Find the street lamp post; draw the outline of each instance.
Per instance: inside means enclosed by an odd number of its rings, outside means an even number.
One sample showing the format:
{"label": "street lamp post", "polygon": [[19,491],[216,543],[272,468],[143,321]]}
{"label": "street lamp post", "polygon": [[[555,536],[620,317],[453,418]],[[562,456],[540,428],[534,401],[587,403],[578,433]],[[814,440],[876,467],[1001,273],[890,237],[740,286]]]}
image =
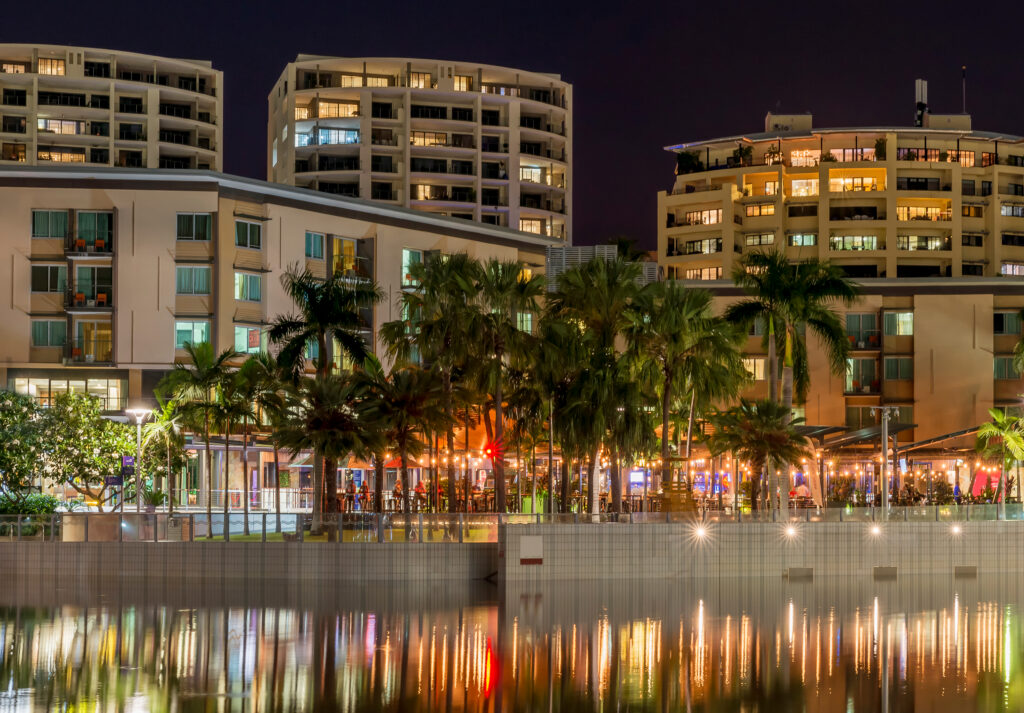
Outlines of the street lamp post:
{"label": "street lamp post", "polygon": [[872,412],[880,411],[881,415],[881,425],[882,457],[880,475],[880,480],[882,500],[882,506],[886,511],[889,506],[889,486],[887,470],[889,455],[888,430],[889,419],[892,414],[897,412],[897,407],[889,406],[874,406],[870,408]]}
{"label": "street lamp post", "polygon": [[152,409],[138,408],[133,409],[128,409],[126,412],[130,414],[136,419],[137,431],[137,445],[135,471],[136,495],[136,511],[141,513],[141,499],[142,487],[141,462],[142,425],[143,421],[152,413]]}

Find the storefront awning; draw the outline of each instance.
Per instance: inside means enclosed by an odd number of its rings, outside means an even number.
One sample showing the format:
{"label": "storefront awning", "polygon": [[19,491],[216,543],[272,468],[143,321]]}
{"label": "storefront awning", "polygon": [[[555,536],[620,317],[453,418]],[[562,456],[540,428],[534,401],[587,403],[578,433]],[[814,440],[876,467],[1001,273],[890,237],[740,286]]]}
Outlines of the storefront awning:
{"label": "storefront awning", "polygon": [[[843,436],[827,441],[823,445],[824,449],[834,450],[863,443],[880,441],[882,425],[878,424],[848,432]],[[892,423],[888,424],[888,432],[890,437],[903,431],[915,428],[917,424]]]}

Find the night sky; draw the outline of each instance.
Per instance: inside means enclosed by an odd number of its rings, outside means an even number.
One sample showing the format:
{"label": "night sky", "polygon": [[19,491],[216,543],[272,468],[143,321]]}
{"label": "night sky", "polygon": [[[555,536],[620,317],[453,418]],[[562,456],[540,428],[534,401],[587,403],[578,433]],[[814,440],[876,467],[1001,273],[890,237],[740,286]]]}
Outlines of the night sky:
{"label": "night sky", "polygon": [[929,103],[936,114],[961,110],[960,64],[968,65],[967,107],[976,128],[1024,135],[1024,92],[1021,88],[1024,5],[1017,3],[844,3],[644,2],[417,2],[268,2],[261,0],[150,3],[113,1],[97,4],[64,2],[73,12],[60,12],[60,3],[6,2],[0,24],[0,41],[69,44],[211,60],[225,75],[225,169],[230,173],[265,179],[266,95],[285,64],[300,53],[351,56],[401,56],[460,60],[557,73],[574,85],[574,243],[593,244],[624,233],[653,249],[656,232],[656,192],[671,185],[673,160],[661,147],[680,142],[761,130],[766,111],[813,112],[815,127],[912,124],[915,77],[929,79]]}

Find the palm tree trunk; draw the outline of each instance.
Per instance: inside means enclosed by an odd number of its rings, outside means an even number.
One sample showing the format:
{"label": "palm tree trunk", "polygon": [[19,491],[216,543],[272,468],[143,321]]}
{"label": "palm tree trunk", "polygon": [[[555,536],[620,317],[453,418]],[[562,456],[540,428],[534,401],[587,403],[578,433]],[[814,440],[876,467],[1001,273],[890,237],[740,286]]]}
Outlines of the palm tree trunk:
{"label": "palm tree trunk", "polygon": [[531,513],[537,513],[537,485],[536,462],[536,440],[534,439],[531,443],[530,463],[531,477]]}
{"label": "palm tree trunk", "polygon": [[338,532],[337,469],[337,461],[332,457],[324,457],[324,510],[326,514],[324,529],[326,529],[328,541],[336,541]]}
{"label": "palm tree trunk", "polygon": [[274,447],[274,461],[275,483],[275,499],[276,521],[276,532],[281,532],[281,483],[280,470],[279,447],[275,442]]}
{"label": "palm tree trunk", "polygon": [[611,491],[612,495],[612,511],[618,513],[622,513],[622,495],[621,464],[617,447],[612,453]]}
{"label": "palm tree trunk", "polygon": [[224,500],[223,504],[224,526],[226,529],[228,526],[229,510],[229,473],[230,475],[229,442],[231,429],[229,424],[225,425],[224,442]]}
{"label": "palm tree trunk", "polygon": [[456,497],[455,456],[454,415],[452,411],[452,391],[450,370],[445,369],[443,373],[444,402],[444,411],[449,418],[449,422],[446,432],[446,442],[448,457],[446,468],[448,483],[448,513],[456,513]]}
{"label": "palm tree trunk", "polygon": [[383,513],[383,483],[385,475],[385,468],[384,457],[382,453],[376,453],[374,456],[374,470],[375,474],[374,491],[374,511],[378,513]]}
{"label": "palm tree trunk", "polygon": [[204,440],[206,448],[207,476],[207,483],[208,487],[206,507],[207,523],[207,539],[213,538],[212,523],[212,505],[213,483],[213,461],[209,421],[209,413],[204,413]]}
{"label": "palm tree trunk", "polygon": [[769,396],[769,400],[773,401],[777,401],[778,397],[778,386],[777,382],[778,374],[776,344],[776,338],[773,318],[769,316],[768,321],[768,353],[767,357]]}
{"label": "palm tree trunk", "polygon": [[574,472],[574,463],[563,455],[561,474],[560,507],[560,512],[565,513],[569,511],[570,483],[571,474]]}
{"label": "palm tree trunk", "polygon": [[498,354],[498,376],[495,387],[495,423],[496,457],[493,462],[495,476],[496,512],[503,513],[507,511],[506,487],[504,465],[504,432],[502,394],[501,354]]}
{"label": "palm tree trunk", "polygon": [[174,499],[175,481],[174,474],[172,470],[171,447],[171,440],[169,434],[165,439],[168,482],[168,511],[169,515],[173,515]]}
{"label": "palm tree trunk", "polygon": [[403,441],[400,446],[401,477],[403,486],[402,491],[402,508],[405,515],[405,524],[406,542],[410,541],[411,530],[410,485],[408,470],[408,445]]}
{"label": "palm tree trunk", "polygon": [[[661,462],[659,476],[662,488],[671,478],[666,478],[666,471],[669,467],[669,423],[671,399],[672,380],[670,375],[666,374],[663,386],[662,403],[662,427],[661,450]],[[668,471],[671,477],[671,470]]]}
{"label": "palm tree trunk", "polygon": [[687,434],[684,470],[682,476],[683,483],[682,494],[682,504],[684,510],[692,510],[694,507],[692,496],[692,484],[689,478],[693,438],[693,432],[695,417],[696,393],[696,389],[692,389],[688,417]]}
{"label": "palm tree trunk", "polygon": [[324,471],[322,458],[318,453],[313,454],[314,462],[312,487],[313,491],[312,520],[310,535],[320,535],[323,531],[323,503],[324,481]]}
{"label": "palm tree trunk", "polygon": [[243,495],[244,501],[243,505],[244,515],[243,533],[249,536],[249,481],[248,440],[249,429],[248,424],[248,419],[244,419],[243,446]]}
{"label": "palm tree trunk", "polygon": [[[784,361],[782,373],[782,397],[785,408],[784,423],[788,425],[792,419],[794,391],[793,337],[788,327],[786,331]],[[782,485],[780,492],[780,508],[784,516],[788,516],[789,505],[790,463],[780,463],[780,468],[783,474]]]}
{"label": "palm tree trunk", "polygon": [[598,500],[597,475],[598,457],[599,449],[595,446],[590,455],[590,460],[588,465],[587,482],[587,494],[588,512],[592,514],[599,514]]}

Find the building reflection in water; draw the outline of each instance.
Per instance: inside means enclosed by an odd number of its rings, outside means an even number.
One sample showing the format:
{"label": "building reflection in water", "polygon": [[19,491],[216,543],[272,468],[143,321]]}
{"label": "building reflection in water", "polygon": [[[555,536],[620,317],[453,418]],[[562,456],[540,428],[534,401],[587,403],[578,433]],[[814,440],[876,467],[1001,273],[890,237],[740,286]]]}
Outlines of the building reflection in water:
{"label": "building reflection in water", "polygon": [[174,608],[165,606],[14,608],[0,609],[0,711],[70,710],[74,705],[96,711],[541,710],[739,709],[829,711],[1022,709],[1024,684],[1017,658],[1024,649],[1018,604],[1001,599],[967,601],[955,594],[938,606],[900,611],[883,606],[876,595],[841,609],[791,596],[759,608],[719,610],[702,599],[682,602],[672,616],[621,616],[610,609],[562,618],[504,604],[464,605],[427,611],[363,610],[334,611],[285,608]]}

